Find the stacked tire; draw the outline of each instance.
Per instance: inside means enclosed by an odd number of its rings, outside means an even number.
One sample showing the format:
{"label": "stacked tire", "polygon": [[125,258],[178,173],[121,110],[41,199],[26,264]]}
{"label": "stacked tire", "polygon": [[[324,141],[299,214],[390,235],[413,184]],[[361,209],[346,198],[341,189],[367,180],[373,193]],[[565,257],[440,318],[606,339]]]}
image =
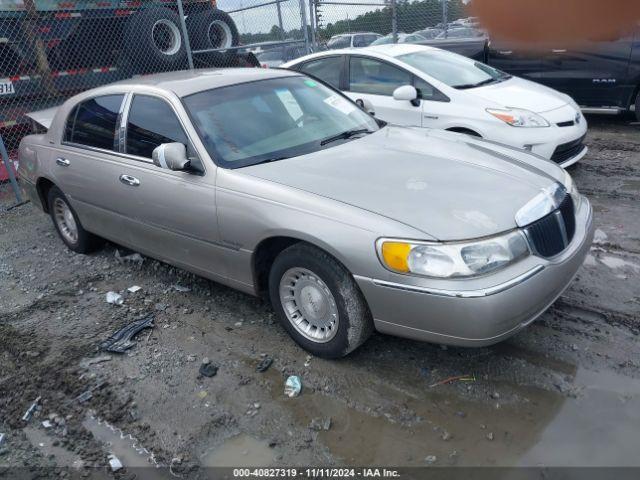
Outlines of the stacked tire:
{"label": "stacked tire", "polygon": [[[149,73],[184,69],[188,67],[186,43],[178,13],[166,7],[153,6],[141,10],[128,19],[123,31],[125,59],[132,73]],[[238,45],[239,35],[235,23],[228,14],[215,8],[209,8],[189,15],[185,20],[192,50],[227,48]],[[210,63],[218,63],[210,66],[222,67],[226,60],[224,53],[208,55]]]}

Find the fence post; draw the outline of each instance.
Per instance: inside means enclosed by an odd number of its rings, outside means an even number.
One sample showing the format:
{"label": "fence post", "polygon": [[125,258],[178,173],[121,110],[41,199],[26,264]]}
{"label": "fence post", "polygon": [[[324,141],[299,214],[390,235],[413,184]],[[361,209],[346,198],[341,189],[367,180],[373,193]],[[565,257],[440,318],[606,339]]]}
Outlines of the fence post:
{"label": "fence post", "polygon": [[6,149],[1,134],[0,137],[0,154],[2,158],[3,162],[8,174],[10,182],[14,191],[17,203],[22,203],[22,199],[19,187],[16,180],[13,170],[13,166],[10,160]]}
{"label": "fence post", "polygon": [[306,54],[310,53],[308,33],[307,23],[306,12],[305,0],[299,0],[299,4],[301,17],[301,21],[302,31],[304,39]]}
{"label": "fence post", "polygon": [[444,31],[444,35],[445,39],[448,38],[448,8],[447,1],[449,0],[442,0],[442,20]]}
{"label": "fence post", "polygon": [[192,52],[190,44],[189,37],[186,25],[182,0],[177,0],[177,7],[184,39],[189,69],[193,71],[194,67]]}
{"label": "fence post", "polygon": [[280,30],[280,39],[284,41],[285,39],[285,33],[283,25],[282,13],[281,8],[281,2],[277,0],[276,5],[277,9],[278,23]]}
{"label": "fence post", "polygon": [[396,0],[390,0],[391,5],[392,23],[392,32],[393,42],[394,44],[398,42],[398,34],[397,19],[397,15]]}
{"label": "fence post", "polygon": [[311,28],[311,43],[313,51],[317,51],[317,47],[316,28],[317,28],[315,14],[315,0],[309,0],[309,20]]}

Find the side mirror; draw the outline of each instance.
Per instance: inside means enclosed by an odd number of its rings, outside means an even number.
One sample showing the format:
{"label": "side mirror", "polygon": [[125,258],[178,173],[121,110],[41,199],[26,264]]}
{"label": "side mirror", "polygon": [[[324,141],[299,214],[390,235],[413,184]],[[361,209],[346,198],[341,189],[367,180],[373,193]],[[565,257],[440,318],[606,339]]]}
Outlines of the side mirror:
{"label": "side mirror", "polygon": [[358,98],[355,103],[364,111],[369,114],[373,116],[375,116],[375,109],[373,105],[370,100],[366,99],[364,99]]}
{"label": "side mirror", "polygon": [[404,85],[395,89],[393,93],[393,98],[398,101],[410,101],[415,107],[415,102],[418,101],[418,93],[415,87],[408,85]]}
{"label": "side mirror", "polygon": [[157,166],[174,171],[183,171],[189,168],[190,164],[190,160],[187,157],[186,146],[181,143],[167,143],[160,145],[153,150],[152,155],[153,163]]}

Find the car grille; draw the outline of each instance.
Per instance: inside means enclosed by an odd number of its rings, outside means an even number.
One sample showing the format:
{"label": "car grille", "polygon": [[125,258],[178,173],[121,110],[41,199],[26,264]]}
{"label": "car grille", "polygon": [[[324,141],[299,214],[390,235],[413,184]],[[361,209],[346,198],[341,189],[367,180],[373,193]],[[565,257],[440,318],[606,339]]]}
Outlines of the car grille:
{"label": "car grille", "polygon": [[556,163],[563,163],[579,154],[584,148],[583,142],[586,135],[571,142],[559,145],[555,150],[551,158],[552,161]]}
{"label": "car grille", "polygon": [[563,251],[569,244],[573,238],[576,226],[574,206],[572,197],[567,193],[558,209],[528,226],[525,230],[531,244],[536,253],[543,257],[551,257]]}

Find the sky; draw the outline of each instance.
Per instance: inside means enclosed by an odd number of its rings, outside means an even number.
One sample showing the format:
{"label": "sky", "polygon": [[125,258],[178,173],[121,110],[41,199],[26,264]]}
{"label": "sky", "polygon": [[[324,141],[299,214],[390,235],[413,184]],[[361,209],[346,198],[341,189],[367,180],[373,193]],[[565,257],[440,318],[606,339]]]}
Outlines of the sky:
{"label": "sky", "polygon": [[[272,26],[278,24],[277,5],[268,5],[250,10],[231,14],[241,33],[249,33],[266,32],[270,30]],[[370,10],[374,10],[378,7],[366,6],[326,5],[322,7],[324,23],[336,21],[342,19],[353,18]],[[282,17],[285,30],[301,27],[300,4],[300,0],[286,0],[281,3]],[[224,11],[228,11],[244,7],[261,4],[272,0],[218,0],[218,8]],[[378,3],[381,9],[384,5],[384,0],[347,0],[351,2]],[[308,8],[309,0],[303,0],[307,14],[309,19]]]}

